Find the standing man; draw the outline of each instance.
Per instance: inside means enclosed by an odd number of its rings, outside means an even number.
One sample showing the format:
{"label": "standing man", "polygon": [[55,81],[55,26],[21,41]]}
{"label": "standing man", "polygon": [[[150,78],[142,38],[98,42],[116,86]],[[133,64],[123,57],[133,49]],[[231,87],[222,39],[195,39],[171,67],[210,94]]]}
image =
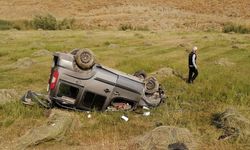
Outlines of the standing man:
{"label": "standing man", "polygon": [[194,48],[193,46],[191,53],[190,52],[188,61],[189,67],[189,74],[188,81],[186,82],[190,83],[194,83],[193,82],[198,75],[198,69],[196,63],[197,55],[196,53],[198,48],[195,46]]}

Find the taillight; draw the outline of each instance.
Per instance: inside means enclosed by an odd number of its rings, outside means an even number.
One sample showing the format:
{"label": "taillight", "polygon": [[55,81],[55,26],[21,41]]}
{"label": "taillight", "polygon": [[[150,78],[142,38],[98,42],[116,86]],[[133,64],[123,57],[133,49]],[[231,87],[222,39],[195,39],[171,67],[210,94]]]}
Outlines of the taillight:
{"label": "taillight", "polygon": [[56,85],[58,78],[59,75],[58,70],[54,70],[50,84],[50,90],[53,90],[56,86]]}

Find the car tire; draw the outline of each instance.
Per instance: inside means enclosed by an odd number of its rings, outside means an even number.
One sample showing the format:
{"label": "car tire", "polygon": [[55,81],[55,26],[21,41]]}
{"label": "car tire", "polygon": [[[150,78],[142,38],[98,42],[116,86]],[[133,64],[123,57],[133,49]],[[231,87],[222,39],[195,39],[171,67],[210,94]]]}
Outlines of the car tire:
{"label": "car tire", "polygon": [[144,80],[144,81],[146,88],[145,92],[148,94],[152,94],[158,91],[159,87],[159,84],[155,77],[149,77]]}
{"label": "car tire", "polygon": [[143,70],[138,70],[140,71],[136,71],[134,74],[134,76],[138,77],[139,78],[144,80],[145,78],[146,80],[147,75],[145,71]]}
{"label": "car tire", "polygon": [[95,63],[95,59],[94,55],[92,51],[88,49],[80,49],[76,52],[75,59],[76,63],[81,69],[86,70],[92,68]]}

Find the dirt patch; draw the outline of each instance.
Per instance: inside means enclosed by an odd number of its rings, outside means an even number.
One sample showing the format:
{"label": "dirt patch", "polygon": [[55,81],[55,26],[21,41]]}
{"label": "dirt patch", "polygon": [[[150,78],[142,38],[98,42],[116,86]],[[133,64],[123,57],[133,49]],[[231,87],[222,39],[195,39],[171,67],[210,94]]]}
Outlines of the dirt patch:
{"label": "dirt patch", "polygon": [[226,58],[222,58],[220,59],[216,61],[215,60],[215,64],[226,67],[229,67],[235,65],[235,63],[230,61]]}
{"label": "dirt patch", "polygon": [[174,68],[167,67],[163,67],[165,68],[162,68],[156,71],[151,73],[150,75],[154,76],[159,79],[168,77],[172,77],[174,76],[181,79],[181,80],[185,81],[188,79],[179,71],[172,69]]}
{"label": "dirt patch", "polygon": [[174,76],[174,70],[173,69],[169,67],[164,67],[166,68],[162,68],[156,71],[151,73],[151,75],[156,76],[154,77],[161,78],[170,77]]}
{"label": "dirt patch", "polygon": [[196,149],[197,145],[197,144],[194,138],[189,130],[185,128],[180,128],[172,126],[161,126],[154,129],[148,133],[141,137],[138,137],[133,144],[133,146],[137,149],[145,150],[146,149],[178,149],[182,150],[189,149]]}
{"label": "dirt patch", "polygon": [[35,61],[28,57],[23,57],[25,58],[21,58],[16,61],[18,62],[16,62],[11,65],[11,68],[20,69],[25,69],[30,67],[37,62],[35,62]]}
{"label": "dirt patch", "polygon": [[33,53],[32,56],[38,57],[45,56],[49,56],[53,54],[49,51],[45,49],[41,49],[43,50],[39,50]]}
{"label": "dirt patch", "polygon": [[4,104],[11,101],[12,100],[18,97],[18,92],[17,94],[16,90],[12,89],[0,89],[0,105],[3,104]]}
{"label": "dirt patch", "polygon": [[212,121],[215,126],[223,130],[223,134],[218,138],[219,140],[232,139],[234,140],[239,139],[242,141],[248,141],[245,143],[250,143],[250,120],[245,117],[238,112],[237,110],[230,108],[231,109],[226,109],[224,112],[216,114],[214,114]]}
{"label": "dirt patch", "polygon": [[56,110],[57,109],[53,110],[47,122],[43,125],[39,127],[33,127],[35,128],[29,130],[26,134],[22,136],[13,142],[13,149],[21,150],[36,145],[49,141],[54,140],[59,141],[63,139],[66,133],[75,128],[78,123],[79,118],[78,120],[73,113],[71,113],[66,111]]}
{"label": "dirt patch", "polygon": [[109,44],[108,48],[112,49],[116,49],[121,47],[117,44]]}

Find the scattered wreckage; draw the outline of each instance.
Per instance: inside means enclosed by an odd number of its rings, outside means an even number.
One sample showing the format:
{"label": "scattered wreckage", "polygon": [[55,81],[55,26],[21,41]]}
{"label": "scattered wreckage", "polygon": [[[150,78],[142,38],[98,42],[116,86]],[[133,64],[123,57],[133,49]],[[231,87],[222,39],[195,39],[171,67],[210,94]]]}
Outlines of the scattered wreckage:
{"label": "scattered wreckage", "polygon": [[132,75],[127,74],[104,66],[96,63],[94,55],[92,51],[88,49],[76,49],[69,53],[58,52],[54,53],[48,88],[48,97],[43,96],[41,101],[41,95],[28,91],[26,95],[22,98],[23,103],[28,104],[32,101],[36,101],[45,107],[50,107],[57,106],[69,109],[88,111],[96,110],[99,111],[134,110],[139,107],[155,107],[164,101],[166,95],[155,77],[148,77],[144,71],[139,71]]}

